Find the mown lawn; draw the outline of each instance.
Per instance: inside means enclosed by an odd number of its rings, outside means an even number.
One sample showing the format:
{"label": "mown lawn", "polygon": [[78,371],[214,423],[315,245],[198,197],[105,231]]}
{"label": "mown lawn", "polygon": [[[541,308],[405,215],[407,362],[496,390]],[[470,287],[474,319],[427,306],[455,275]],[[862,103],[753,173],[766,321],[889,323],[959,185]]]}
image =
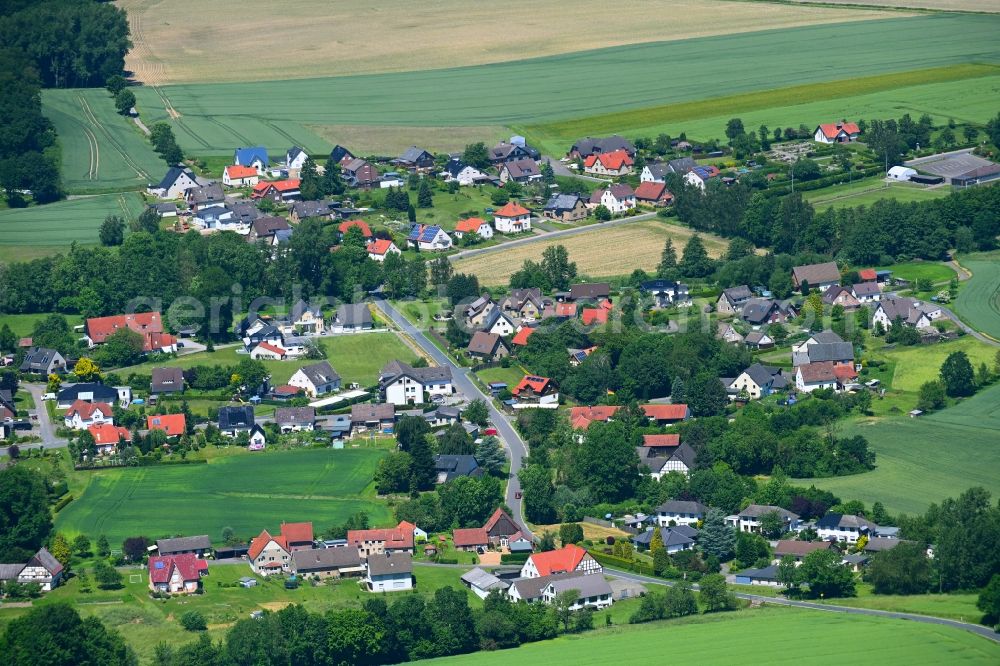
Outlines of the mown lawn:
{"label": "mown lawn", "polygon": [[[1000,657],[1000,645],[962,630],[875,617],[866,617],[787,608],[764,608],[638,625],[619,625],[590,632],[527,645],[512,650],[473,654],[428,661],[429,664],[471,664],[486,666],[514,663],[534,664],[569,663],[579,666],[602,666],[620,659],[622,654],[634,654],[639,645],[648,650],[667,645],[671,653],[690,656],[698,665],[836,663],[841,662],[845,644],[878,645],[879,663],[891,666],[917,663],[994,664]],[[795,648],[784,644],[790,636],[805,637],[808,644]]]}
{"label": "mown lawn", "polygon": [[929,189],[915,185],[900,183],[887,183],[883,177],[872,177],[849,183],[807,192],[803,197],[818,210],[833,208],[854,207],[871,204],[882,199],[894,199],[902,203],[931,200],[946,196],[951,192],[945,188]]}
{"label": "mown lawn", "polygon": [[[8,325],[17,337],[26,337],[31,336],[35,325],[38,321],[45,319],[50,313],[38,313],[34,314],[4,314],[0,320],[0,327],[4,324]],[[63,315],[71,328],[79,324],[84,323],[82,317],[78,315]]]}
{"label": "mown lawn", "polygon": [[951,353],[960,352],[966,353],[975,370],[982,363],[986,363],[991,369],[998,349],[967,335],[956,340],[909,347],[899,347],[889,350],[883,350],[881,354],[893,360],[895,365],[892,381],[893,389],[916,393],[923,383],[939,379],[940,367]]}
{"label": "mown lawn", "polygon": [[923,279],[930,279],[934,284],[945,283],[956,277],[955,271],[949,266],[941,262],[925,261],[911,261],[882,267],[878,270],[892,270],[893,276],[913,282]]}
{"label": "mown lawn", "polygon": [[994,386],[941,412],[915,418],[904,416],[858,419],[844,424],[840,430],[843,435],[864,435],[877,455],[876,469],[862,474],[831,478],[798,479],[796,484],[811,485],[833,492],[845,500],[858,499],[869,505],[880,500],[889,512],[922,513],[931,504],[958,495],[973,486],[982,486],[1000,499],[1000,407],[1000,384]]}
{"label": "mown lawn", "polygon": [[975,623],[980,620],[983,613],[976,608],[978,593],[902,595],[879,595],[873,594],[869,585],[863,583],[857,586],[858,596],[850,598],[835,599],[825,602],[835,605],[899,612],[912,613]]}
{"label": "mown lawn", "polygon": [[387,505],[375,499],[372,480],[377,464],[385,452],[377,449],[314,449],[306,450],[247,452],[213,459],[204,464],[118,469],[76,473],[86,487],[56,518],[56,529],[69,535],[83,533],[94,539],[104,533],[111,543],[119,543],[128,536],[141,535],[156,538],[173,535],[207,534],[215,541],[220,541],[223,527],[230,526],[242,539],[254,536],[264,529],[278,529],[282,521],[312,521],[319,532],[360,510],[368,512],[373,524],[384,525],[392,518]]}
{"label": "mown lawn", "polygon": [[482,382],[486,384],[493,382],[505,382],[511,390],[517,386],[526,374],[529,374],[526,369],[516,364],[512,364],[511,367],[506,368],[500,367],[496,367],[484,369],[476,373]]}

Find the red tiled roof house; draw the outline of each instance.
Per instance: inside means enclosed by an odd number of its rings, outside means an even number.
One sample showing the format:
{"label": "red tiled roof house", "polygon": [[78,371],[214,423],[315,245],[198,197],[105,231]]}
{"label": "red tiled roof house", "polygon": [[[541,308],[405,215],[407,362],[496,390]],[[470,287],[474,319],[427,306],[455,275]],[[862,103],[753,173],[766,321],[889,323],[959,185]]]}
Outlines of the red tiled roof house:
{"label": "red tiled roof house", "polygon": [[504,233],[519,233],[531,230],[531,218],[530,211],[522,206],[515,202],[509,202],[494,213],[494,223],[497,232]]}
{"label": "red tiled roof house", "polygon": [[191,553],[150,557],[148,562],[149,590],[174,594],[190,594],[196,592],[199,588],[201,577],[208,574],[208,562]]}
{"label": "red tiled roof house", "polygon": [[522,567],[521,578],[536,578],[550,575],[577,571],[587,574],[602,574],[603,568],[584,548],[571,544],[560,549],[532,554]]}

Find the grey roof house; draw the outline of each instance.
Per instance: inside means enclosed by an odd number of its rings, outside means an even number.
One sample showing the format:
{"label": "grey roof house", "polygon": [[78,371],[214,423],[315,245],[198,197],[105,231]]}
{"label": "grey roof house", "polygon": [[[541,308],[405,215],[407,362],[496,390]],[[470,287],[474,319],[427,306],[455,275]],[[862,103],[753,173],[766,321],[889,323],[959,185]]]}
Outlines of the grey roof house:
{"label": "grey roof house", "polygon": [[19,370],[23,373],[46,375],[57,373],[61,373],[66,371],[66,360],[57,350],[41,347],[31,347],[25,354]]}
{"label": "grey roof house", "polygon": [[155,394],[183,392],[184,388],[184,378],[182,369],[177,367],[161,367],[152,369],[151,378],[150,393]]}

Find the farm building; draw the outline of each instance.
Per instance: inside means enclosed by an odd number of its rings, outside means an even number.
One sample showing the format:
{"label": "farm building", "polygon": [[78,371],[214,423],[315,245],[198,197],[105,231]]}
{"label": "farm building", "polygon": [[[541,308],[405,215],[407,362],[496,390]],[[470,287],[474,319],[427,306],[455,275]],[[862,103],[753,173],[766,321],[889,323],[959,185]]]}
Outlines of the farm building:
{"label": "farm building", "polygon": [[909,181],[913,176],[917,174],[916,170],[908,167],[900,166],[895,166],[890,168],[887,174],[887,178],[897,181],[904,182]]}

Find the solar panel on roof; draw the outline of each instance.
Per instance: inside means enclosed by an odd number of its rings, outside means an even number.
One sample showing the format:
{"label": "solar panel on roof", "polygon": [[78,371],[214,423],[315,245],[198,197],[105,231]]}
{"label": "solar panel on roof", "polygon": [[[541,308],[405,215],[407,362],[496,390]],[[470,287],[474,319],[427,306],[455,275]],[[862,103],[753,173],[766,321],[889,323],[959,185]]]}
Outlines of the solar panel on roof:
{"label": "solar panel on roof", "polygon": [[165,563],[161,561],[156,561],[154,564],[154,568],[157,569],[161,569],[165,568]]}

